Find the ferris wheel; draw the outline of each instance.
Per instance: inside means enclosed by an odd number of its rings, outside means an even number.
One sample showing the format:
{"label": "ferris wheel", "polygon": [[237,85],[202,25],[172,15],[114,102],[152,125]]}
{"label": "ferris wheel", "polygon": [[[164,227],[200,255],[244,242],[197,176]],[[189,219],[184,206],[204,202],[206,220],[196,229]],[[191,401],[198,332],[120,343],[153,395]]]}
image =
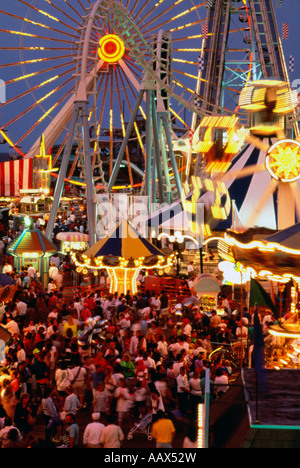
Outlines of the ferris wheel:
{"label": "ferris wheel", "polygon": [[[165,41],[169,41],[172,74],[169,80],[169,94],[172,101],[170,105],[171,116],[188,132],[195,120],[194,108],[196,104],[200,116],[224,107],[224,103],[212,104],[209,94],[205,103],[199,88],[208,80],[203,71],[202,61],[207,60],[203,46],[203,37],[208,44],[215,35],[214,24],[209,25],[213,2],[201,2],[197,4],[192,0],[128,1],[120,2],[100,2],[90,37],[88,59],[85,64],[88,78],[88,94],[91,112],[90,120],[94,141],[101,140],[101,146],[109,151],[109,175],[113,169],[115,154],[125,133],[125,126],[131,115],[145,72],[152,71],[144,65],[151,62],[159,33],[163,30]],[[0,29],[1,43],[1,77],[6,83],[8,99],[1,105],[2,110],[0,127],[2,135],[20,156],[33,157],[39,149],[41,133],[45,133],[46,148],[63,143],[70,119],[73,96],[79,84],[82,64],[82,48],[92,7],[96,3],[89,0],[45,2],[14,0],[7,3],[0,12],[4,23],[12,27]],[[141,119],[146,117],[145,98],[139,108],[139,115],[134,124],[134,131],[130,138],[136,140],[137,149],[145,156],[145,133],[141,128]],[[243,21],[239,26],[239,36],[244,39],[250,22],[246,8],[235,8],[235,15],[243,16]],[[124,161],[128,166],[128,181],[133,184],[132,171],[127,148]],[[129,39],[132,33],[139,50],[134,52]],[[234,23],[229,28],[230,37],[234,37],[237,29]],[[118,14],[127,19],[117,29]],[[94,162],[101,150],[95,142]],[[107,7],[111,10],[111,18],[104,12]],[[249,59],[246,59],[245,70],[249,70]],[[72,178],[75,161],[69,173]],[[166,80],[157,84],[166,87]],[[236,75],[235,71],[231,65],[231,74]],[[59,156],[62,150],[60,146],[57,152]],[[216,18],[217,4],[213,14]],[[99,180],[103,183],[103,173]]]}
{"label": "ferris wheel", "polygon": [[[169,99],[170,121],[176,121],[187,133],[191,125],[189,116],[195,111],[195,96],[198,80],[198,59],[202,45],[202,28],[206,15],[206,1],[196,5],[193,0],[173,2],[169,0],[152,1],[128,0],[120,1],[62,0],[39,2],[35,0],[14,0],[7,3],[0,12],[3,25],[10,24],[0,30],[1,44],[1,78],[6,82],[7,100],[1,106],[1,135],[21,157],[34,157],[40,148],[40,137],[44,133],[46,149],[57,147],[56,153],[61,154],[69,128],[76,93],[84,75],[86,92],[89,103],[89,123],[92,142],[92,162],[100,167],[99,184],[107,184],[112,173],[116,156],[126,132],[126,125],[130,119],[137,101],[143,80],[148,88],[156,70],[161,69],[160,75],[156,72],[156,94],[164,94],[164,103]],[[135,141],[134,150],[146,157],[145,138],[146,100],[144,95],[138,107],[129,141]],[[132,186],[137,179],[133,172],[143,177],[143,171],[136,166],[127,146],[123,161],[128,171],[128,184]],[[82,154],[80,142],[82,138],[77,133],[78,151],[68,177],[72,179],[74,169]],[[100,152],[108,157],[106,175],[102,174]],[[157,54],[160,46],[162,55]]]}

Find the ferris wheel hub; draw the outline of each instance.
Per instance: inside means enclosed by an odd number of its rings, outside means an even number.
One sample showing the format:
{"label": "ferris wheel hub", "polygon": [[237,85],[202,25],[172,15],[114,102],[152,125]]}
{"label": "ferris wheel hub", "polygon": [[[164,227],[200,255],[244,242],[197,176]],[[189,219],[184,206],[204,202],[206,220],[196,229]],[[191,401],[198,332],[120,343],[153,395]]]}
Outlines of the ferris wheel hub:
{"label": "ferris wheel hub", "polygon": [[121,60],[124,55],[125,51],[125,47],[124,43],[120,37],[114,34],[109,34],[102,37],[99,42],[98,54],[100,59],[107,63],[116,63]]}
{"label": "ferris wheel hub", "polygon": [[300,178],[300,143],[297,141],[289,139],[283,139],[285,140],[280,140],[270,147],[266,157],[266,165],[267,169],[273,178],[279,181],[284,182],[294,182]]}

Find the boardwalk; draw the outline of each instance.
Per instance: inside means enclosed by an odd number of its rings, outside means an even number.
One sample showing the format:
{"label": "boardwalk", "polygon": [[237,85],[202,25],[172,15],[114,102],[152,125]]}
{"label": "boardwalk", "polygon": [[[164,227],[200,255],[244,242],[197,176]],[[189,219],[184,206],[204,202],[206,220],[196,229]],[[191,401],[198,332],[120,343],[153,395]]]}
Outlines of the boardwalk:
{"label": "boardwalk", "polygon": [[[127,440],[127,434],[133,426],[137,419],[129,415],[128,419],[125,421],[123,429],[125,437],[121,447],[125,449],[144,448],[150,449],[155,448],[155,441],[153,440],[149,441],[146,434],[135,433],[131,440]],[[80,429],[80,448],[84,448],[82,442],[84,430],[87,424],[91,422],[91,411],[88,409],[82,409],[78,411],[76,419]],[[181,448],[188,424],[188,421],[179,421],[174,418],[173,421],[176,428],[176,434],[173,443],[173,448]],[[42,415],[38,415],[36,423],[31,434],[38,439],[44,439],[44,423]]]}

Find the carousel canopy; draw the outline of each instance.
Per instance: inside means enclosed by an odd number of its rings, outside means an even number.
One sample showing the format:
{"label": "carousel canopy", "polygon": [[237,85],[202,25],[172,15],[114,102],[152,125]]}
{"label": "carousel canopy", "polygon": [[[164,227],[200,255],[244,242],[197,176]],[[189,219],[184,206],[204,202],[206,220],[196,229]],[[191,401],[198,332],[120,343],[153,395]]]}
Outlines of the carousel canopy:
{"label": "carousel canopy", "polygon": [[[286,282],[292,277],[298,281],[300,278],[300,222],[284,230],[275,232],[268,232],[267,230],[251,229],[241,234],[234,233],[229,231],[225,235],[224,241],[229,246],[233,261],[238,262],[245,268],[252,270],[255,274],[261,278],[271,279],[279,281]],[[220,252],[221,257],[223,252]]]}
{"label": "carousel canopy", "polygon": [[286,229],[277,232],[272,235],[268,236],[265,240],[266,242],[280,244],[280,245],[289,249],[298,250],[300,251],[300,223],[298,223]]}
{"label": "carousel canopy", "polygon": [[93,258],[109,256],[120,257],[127,259],[137,259],[143,257],[158,256],[165,257],[166,255],[138,233],[126,220],[122,220],[118,226],[106,238],[102,239],[96,243],[85,252],[85,257],[95,257]]}
{"label": "carousel canopy", "polygon": [[12,242],[8,248],[8,252],[12,255],[18,256],[24,253],[37,253],[41,255],[51,254],[57,251],[57,249],[47,237],[38,229],[34,230],[26,229]]}

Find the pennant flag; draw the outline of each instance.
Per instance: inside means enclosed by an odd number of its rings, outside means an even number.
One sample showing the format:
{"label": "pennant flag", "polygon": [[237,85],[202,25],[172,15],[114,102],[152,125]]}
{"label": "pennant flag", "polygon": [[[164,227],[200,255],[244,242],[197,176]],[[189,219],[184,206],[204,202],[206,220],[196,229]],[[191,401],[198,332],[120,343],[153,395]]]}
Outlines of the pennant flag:
{"label": "pennant flag", "polygon": [[278,318],[278,312],[270,296],[260,284],[260,283],[253,278],[251,278],[250,285],[250,296],[249,305],[250,307],[261,306],[265,306],[269,308],[272,312],[274,314],[275,318]]}
{"label": "pennant flag", "polygon": [[266,390],[266,378],[264,366],[264,347],[265,345],[261,325],[256,307],[254,316],[253,339],[253,361],[257,374],[258,382],[263,389]]}
{"label": "pennant flag", "polygon": [[208,37],[208,24],[205,22],[202,27],[202,34],[204,39],[207,39]]}
{"label": "pennant flag", "polygon": [[284,40],[288,39],[289,35],[289,27],[288,23],[283,23],[282,32],[282,39]]}
{"label": "pennant flag", "polygon": [[194,131],[190,128],[189,129],[189,143],[191,148],[192,148],[193,142]]}
{"label": "pennant flag", "polygon": [[289,70],[290,72],[294,72],[294,56],[290,55],[289,64]]}

